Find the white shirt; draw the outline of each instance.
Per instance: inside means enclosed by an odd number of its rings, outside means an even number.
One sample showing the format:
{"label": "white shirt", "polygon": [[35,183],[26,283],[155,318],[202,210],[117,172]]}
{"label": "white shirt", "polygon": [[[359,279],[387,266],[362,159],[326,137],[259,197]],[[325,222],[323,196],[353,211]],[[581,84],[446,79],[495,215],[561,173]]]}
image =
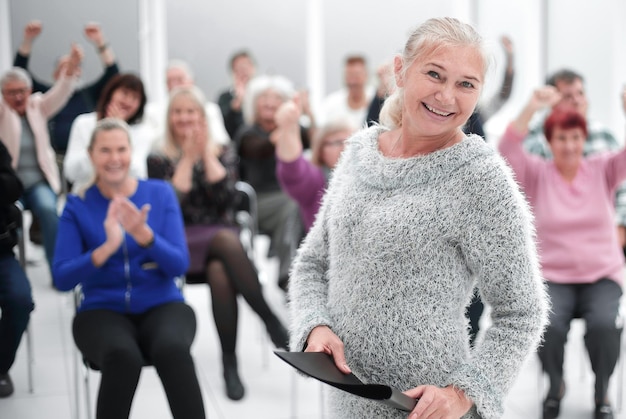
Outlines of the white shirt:
{"label": "white shirt", "polygon": [[369,106],[375,94],[375,90],[373,86],[366,86],[366,105],[358,109],[351,109],[348,104],[348,93],[347,89],[343,88],[328,95],[324,100],[321,107],[321,111],[317,117],[319,126],[323,126],[330,122],[340,119],[349,119],[354,127],[361,129],[366,122]]}
{"label": "white shirt", "polygon": [[[88,153],[88,148],[92,133],[97,123],[97,112],[80,115],[75,119],[71,127],[68,145],[63,164],[63,176],[68,180],[73,183],[72,192],[76,193],[93,180],[94,172]],[[130,173],[140,179],[147,179],[147,158],[153,147],[156,137],[155,132],[149,124],[143,122],[136,124],[130,125],[130,136],[132,151],[132,155],[130,167]]]}

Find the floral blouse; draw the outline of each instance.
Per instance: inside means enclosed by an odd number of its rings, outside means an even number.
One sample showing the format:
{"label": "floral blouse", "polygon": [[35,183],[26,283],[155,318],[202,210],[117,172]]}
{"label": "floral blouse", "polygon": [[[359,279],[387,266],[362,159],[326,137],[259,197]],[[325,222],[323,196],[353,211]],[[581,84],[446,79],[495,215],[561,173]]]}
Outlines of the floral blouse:
{"label": "floral blouse", "polygon": [[[225,224],[234,225],[234,215],[238,196],[234,184],[237,180],[238,158],[231,147],[224,147],[223,151],[219,158],[227,173],[226,177],[217,183],[211,183],[207,181],[203,161],[199,161],[193,166],[192,186],[189,192],[183,193],[176,190],[182,212],[185,225],[208,224]],[[149,177],[171,181],[179,160],[172,159],[161,153],[151,153],[147,160],[148,172]]]}

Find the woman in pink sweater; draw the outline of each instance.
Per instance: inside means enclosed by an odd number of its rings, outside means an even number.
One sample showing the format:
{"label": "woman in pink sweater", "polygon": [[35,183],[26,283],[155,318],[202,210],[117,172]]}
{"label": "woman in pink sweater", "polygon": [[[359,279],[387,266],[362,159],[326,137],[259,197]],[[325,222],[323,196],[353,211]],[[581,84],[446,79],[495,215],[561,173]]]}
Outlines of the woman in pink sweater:
{"label": "woman in pink sweater", "polygon": [[560,408],[560,401],[564,394],[563,367],[564,348],[571,319],[579,316],[586,321],[585,342],[596,378],[595,391],[595,418],[614,418],[607,396],[608,384],[620,351],[621,327],[618,322],[624,259],[619,245],[615,227],[613,199],[616,187],[626,178],[626,150],[583,158],[583,148],[587,133],[585,117],[572,110],[556,108],[544,122],[544,132],[553,154],[553,160],[546,160],[528,153],[523,149],[522,142],[528,131],[528,124],[536,111],[555,104],[561,95],[552,87],[548,86],[536,90],[522,112],[508,127],[499,143],[499,151],[508,161],[534,212],[542,273],[546,280],[552,303],[551,317],[539,355],[543,368],[550,378],[550,388],[544,403],[543,418],[557,418]]}

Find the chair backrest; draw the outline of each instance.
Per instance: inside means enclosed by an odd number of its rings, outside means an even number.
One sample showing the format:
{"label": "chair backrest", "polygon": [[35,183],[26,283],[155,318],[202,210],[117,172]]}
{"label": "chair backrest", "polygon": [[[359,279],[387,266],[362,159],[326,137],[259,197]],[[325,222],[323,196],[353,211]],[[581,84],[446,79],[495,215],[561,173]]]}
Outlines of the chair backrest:
{"label": "chair backrest", "polygon": [[242,232],[242,241],[250,259],[254,261],[254,239],[258,234],[258,217],[257,196],[253,187],[246,182],[240,181],[235,183],[235,187],[238,192],[235,203],[235,215],[236,221]]}

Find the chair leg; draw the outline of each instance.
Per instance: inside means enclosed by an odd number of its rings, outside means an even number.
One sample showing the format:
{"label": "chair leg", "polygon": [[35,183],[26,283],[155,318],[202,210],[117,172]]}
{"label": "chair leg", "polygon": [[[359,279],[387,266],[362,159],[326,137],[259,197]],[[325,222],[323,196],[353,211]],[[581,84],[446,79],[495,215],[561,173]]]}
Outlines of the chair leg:
{"label": "chair leg", "polygon": [[83,362],[84,380],[85,402],[87,414],[87,419],[93,419],[94,413],[92,408],[91,397],[91,390],[89,374],[89,369]]}
{"label": "chair leg", "polygon": [[29,393],[34,393],[34,382],[33,369],[34,361],[33,346],[31,330],[30,324],[26,330],[27,357],[28,381],[28,385]]}

